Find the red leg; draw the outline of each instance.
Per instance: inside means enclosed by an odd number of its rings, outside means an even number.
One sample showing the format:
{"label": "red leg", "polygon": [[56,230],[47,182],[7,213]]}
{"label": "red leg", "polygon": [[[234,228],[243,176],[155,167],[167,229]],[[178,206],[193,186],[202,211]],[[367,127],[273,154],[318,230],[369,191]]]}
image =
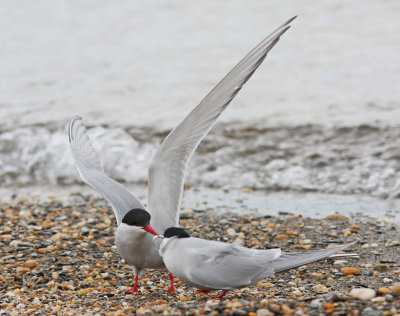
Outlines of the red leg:
{"label": "red leg", "polygon": [[139,279],[137,275],[136,274],[135,279],[134,287],[128,290],[126,290],[125,294],[130,294],[138,292],[137,283],[138,283],[138,279]]}
{"label": "red leg", "polygon": [[167,292],[171,292],[175,291],[174,284],[173,285],[174,281],[174,278],[172,273],[170,273],[169,276],[171,283],[170,287],[167,291],[166,289]]}
{"label": "red leg", "polygon": [[221,295],[215,297],[211,297],[214,299],[221,299],[227,294],[228,290],[224,290]]}

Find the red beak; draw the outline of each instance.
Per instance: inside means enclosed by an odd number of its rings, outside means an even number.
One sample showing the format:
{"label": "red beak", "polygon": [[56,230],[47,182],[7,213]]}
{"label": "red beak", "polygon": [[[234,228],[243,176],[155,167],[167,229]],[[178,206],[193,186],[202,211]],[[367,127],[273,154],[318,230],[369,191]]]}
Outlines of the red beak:
{"label": "red beak", "polygon": [[157,236],[158,235],[156,231],[149,225],[146,226],[142,228],[142,229],[149,233],[150,233]]}

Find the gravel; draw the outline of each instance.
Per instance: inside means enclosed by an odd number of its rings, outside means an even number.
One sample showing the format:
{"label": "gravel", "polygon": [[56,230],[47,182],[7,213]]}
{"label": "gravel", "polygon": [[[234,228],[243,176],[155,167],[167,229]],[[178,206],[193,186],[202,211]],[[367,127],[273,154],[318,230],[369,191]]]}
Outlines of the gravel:
{"label": "gravel", "polygon": [[[133,285],[132,269],[120,258],[114,245],[114,234],[116,225],[113,213],[102,199],[88,195],[77,194],[63,202],[54,197],[48,201],[39,202],[24,196],[16,196],[10,201],[0,202],[0,315],[44,314],[77,315],[196,315],[200,314],[217,315],[395,315],[400,313],[400,265],[399,226],[377,219],[359,216],[350,218],[333,214],[325,219],[315,219],[291,215],[269,216],[225,214],[186,209],[181,224],[193,236],[228,242],[241,239],[247,247],[260,248],[280,247],[285,251],[302,251],[310,249],[319,249],[357,239],[361,241],[348,251],[360,253],[360,258],[329,259],[281,273],[261,281],[251,287],[229,292],[222,300],[210,299],[208,295],[200,293],[177,280],[175,293],[165,292],[169,284],[168,272],[164,270],[149,270],[139,281],[139,293],[126,295],[124,291]],[[368,289],[376,293],[363,300],[349,294],[354,289]],[[353,271],[349,275],[340,271]]]}

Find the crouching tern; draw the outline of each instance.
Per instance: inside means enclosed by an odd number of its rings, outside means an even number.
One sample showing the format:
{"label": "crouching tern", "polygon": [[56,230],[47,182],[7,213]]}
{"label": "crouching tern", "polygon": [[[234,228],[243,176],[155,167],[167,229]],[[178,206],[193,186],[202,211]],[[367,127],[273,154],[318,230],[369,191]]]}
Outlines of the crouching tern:
{"label": "crouching tern", "polygon": [[[279,272],[294,268],[329,257],[355,244],[357,241],[326,249],[295,253],[285,252],[278,248],[265,250],[251,249],[241,246],[238,242],[226,243],[191,237],[184,229],[176,227],[166,229],[164,236],[156,236],[152,239],[163,238],[162,242],[158,246],[159,252],[163,259],[167,269],[182,281],[188,285],[198,288],[200,292],[206,293],[212,290],[223,290],[222,294],[215,298],[222,298],[228,291],[250,286],[267,277]],[[355,254],[339,254],[343,256],[355,256]]]}
{"label": "crouching tern", "polygon": [[[138,279],[146,268],[165,268],[162,258],[152,245],[152,234],[165,231],[168,227],[179,226],[179,211],[183,189],[183,182],[186,166],[194,151],[220,115],[263,61],[269,52],[279,40],[281,35],[290,28],[289,24],[295,17],[282,24],[245,56],[213,89],[201,102],[178,126],[174,128],[162,143],[152,159],[149,169],[148,180],[148,203],[146,211],[141,202],[129,191],[122,185],[106,175],[104,171],[98,154],[93,148],[81,118],[77,116],[72,119],[69,126],[69,133],[70,149],[76,166],[83,181],[90,185],[110,203],[114,211],[118,227],[116,231],[116,248],[124,260],[134,268],[135,284],[127,293],[137,292]],[[170,273],[171,283],[171,292],[173,288],[173,277]]]}

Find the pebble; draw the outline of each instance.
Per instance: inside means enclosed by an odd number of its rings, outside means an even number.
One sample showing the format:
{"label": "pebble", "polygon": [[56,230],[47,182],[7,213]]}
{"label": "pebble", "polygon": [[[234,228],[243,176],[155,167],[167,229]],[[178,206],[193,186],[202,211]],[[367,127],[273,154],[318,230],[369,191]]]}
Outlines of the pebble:
{"label": "pebble", "polygon": [[341,273],[348,275],[353,275],[359,273],[359,270],[357,268],[351,267],[345,267],[340,270]]}
{"label": "pebble", "polygon": [[390,267],[386,264],[377,264],[373,266],[373,270],[376,271],[386,271],[390,270]]}
{"label": "pebble", "polygon": [[232,228],[228,228],[226,232],[228,236],[235,236],[236,235],[236,231]]}
{"label": "pebble", "polygon": [[258,309],[256,312],[256,316],[274,316],[275,314],[270,311],[271,310],[265,309]]}
{"label": "pebble", "polygon": [[324,218],[325,220],[334,221],[348,221],[348,218],[345,216],[338,214],[331,214],[333,215],[329,215]]}
{"label": "pebble", "polygon": [[333,264],[336,265],[343,265],[349,262],[346,260],[335,260]]}
{"label": "pebble", "polygon": [[396,241],[398,240],[395,241],[391,241],[387,242],[385,246],[389,248],[391,247],[395,247],[400,245],[400,241]]}
{"label": "pebble", "polygon": [[311,308],[317,309],[322,307],[322,303],[321,303],[320,299],[315,299],[311,301]]}
{"label": "pebble", "polygon": [[392,287],[392,293],[395,294],[400,294],[400,282],[397,282],[393,284]]}
{"label": "pebble", "polygon": [[385,287],[381,287],[378,289],[378,293],[383,294],[387,294],[391,293],[391,290]]}
{"label": "pebble", "polygon": [[279,234],[273,239],[278,240],[285,240],[289,239],[289,236],[285,234]]}
{"label": "pebble", "polygon": [[316,285],[312,287],[314,291],[319,292],[329,292],[329,289],[325,286],[321,284],[317,284],[319,285]]}
{"label": "pebble", "polygon": [[389,294],[387,294],[384,296],[386,301],[388,302],[392,302],[393,300],[393,295]]}
{"label": "pebble", "polygon": [[368,288],[355,288],[350,291],[350,296],[362,300],[369,300],[373,298],[376,294],[375,290]]}
{"label": "pebble", "polygon": [[311,239],[303,239],[305,240],[300,240],[300,244],[308,245],[313,243]]}
{"label": "pebble", "polygon": [[94,291],[94,289],[90,288],[84,288],[86,289],[82,289],[78,291],[79,296],[80,295],[83,295],[88,294]]}
{"label": "pebble", "polygon": [[24,266],[31,269],[37,266],[39,263],[33,260],[28,260],[28,261],[24,263]]}

